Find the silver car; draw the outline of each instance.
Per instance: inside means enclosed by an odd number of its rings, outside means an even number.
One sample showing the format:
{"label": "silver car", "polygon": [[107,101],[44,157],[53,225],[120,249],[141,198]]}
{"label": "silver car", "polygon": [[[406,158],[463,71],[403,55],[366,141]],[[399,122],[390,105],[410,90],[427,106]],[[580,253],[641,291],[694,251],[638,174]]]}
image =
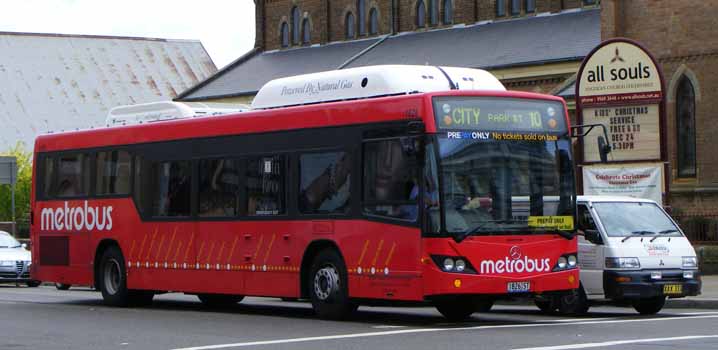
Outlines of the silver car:
{"label": "silver car", "polygon": [[26,245],[19,242],[7,232],[0,231],[0,283],[11,282],[17,283],[21,282],[25,283],[30,287],[37,287],[42,282],[30,279],[29,269],[31,264],[31,253],[26,249]]}

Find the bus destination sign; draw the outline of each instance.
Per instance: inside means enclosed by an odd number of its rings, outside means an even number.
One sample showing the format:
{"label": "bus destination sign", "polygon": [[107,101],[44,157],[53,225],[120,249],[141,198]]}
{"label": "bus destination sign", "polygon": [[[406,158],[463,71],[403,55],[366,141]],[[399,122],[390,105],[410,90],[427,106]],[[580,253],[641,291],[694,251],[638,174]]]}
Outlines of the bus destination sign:
{"label": "bus destination sign", "polygon": [[552,101],[530,100],[522,100],[509,98],[481,97],[436,97],[434,101],[434,106],[437,130],[444,132],[451,138],[530,140],[544,141],[547,135],[553,135],[552,140],[558,134],[564,134],[567,130],[563,107],[561,103]]}

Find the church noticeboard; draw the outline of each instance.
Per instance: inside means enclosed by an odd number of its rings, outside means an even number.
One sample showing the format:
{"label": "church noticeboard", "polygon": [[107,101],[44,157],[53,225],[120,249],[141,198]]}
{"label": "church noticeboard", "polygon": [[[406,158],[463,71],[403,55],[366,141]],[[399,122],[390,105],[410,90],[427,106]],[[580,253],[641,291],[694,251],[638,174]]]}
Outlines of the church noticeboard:
{"label": "church noticeboard", "polygon": [[[576,90],[577,102],[580,115],[580,124],[602,124],[606,126],[608,134],[607,143],[613,148],[608,160],[612,162],[637,161],[655,161],[661,159],[661,119],[663,95],[661,73],[649,53],[637,44],[625,39],[615,39],[603,43],[585,59],[578,77]],[[583,139],[583,162],[594,163],[600,161],[596,139],[598,132]]]}

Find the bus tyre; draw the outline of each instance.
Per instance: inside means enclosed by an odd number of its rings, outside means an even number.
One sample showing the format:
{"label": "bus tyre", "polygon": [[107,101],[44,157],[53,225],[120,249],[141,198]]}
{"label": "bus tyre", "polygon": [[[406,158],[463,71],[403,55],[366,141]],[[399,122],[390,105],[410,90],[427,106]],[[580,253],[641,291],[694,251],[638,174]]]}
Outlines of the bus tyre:
{"label": "bus tyre", "polygon": [[558,308],[554,299],[555,298],[550,298],[552,299],[544,300],[540,300],[538,299],[534,300],[535,305],[540,309],[542,313],[550,315],[550,314],[554,314]]}
{"label": "bus tyre", "polygon": [[37,287],[42,283],[41,281],[33,280],[31,281],[26,282],[26,285],[29,287],[33,287],[31,288]]}
{"label": "bus tyre", "polygon": [[217,294],[198,294],[197,296],[202,303],[203,304],[209,307],[215,308],[224,307],[228,307],[238,303],[243,300],[244,296],[237,295]]}
{"label": "bus tyre", "polygon": [[112,246],[104,251],[100,261],[97,285],[101,291],[104,302],[110,306],[128,306],[130,303],[130,293],[127,288],[126,279],[125,261],[118,247]]}
{"label": "bus tyre", "polygon": [[657,297],[642,299],[633,302],[633,306],[640,314],[645,315],[650,315],[658,313],[664,306],[666,300],[664,296],[659,296]]}
{"label": "bus tyre", "polygon": [[308,275],[309,280],[307,284],[312,305],[315,312],[320,318],[339,320],[348,316],[356,310],[358,305],[349,300],[347,280],[348,282],[348,277],[345,264],[339,254],[333,249],[324,249],[315,257]]}
{"label": "bus tyre", "polygon": [[494,301],[493,299],[481,298],[482,299],[477,299],[475,302],[475,308],[476,312],[489,312],[493,306],[494,305]]}
{"label": "bus tyre", "polygon": [[56,283],[54,284],[56,288],[56,289],[66,291],[64,290],[69,290],[71,288],[71,284]]}
{"label": "bus tyre", "polygon": [[578,289],[569,291],[565,294],[558,297],[558,307],[559,313],[566,315],[579,315],[584,314],[588,312],[589,306],[586,294],[581,284]]}
{"label": "bus tyre", "polygon": [[470,317],[477,309],[476,302],[466,297],[457,297],[453,299],[441,300],[435,302],[435,306],[440,313],[447,319],[450,321],[463,321]]}

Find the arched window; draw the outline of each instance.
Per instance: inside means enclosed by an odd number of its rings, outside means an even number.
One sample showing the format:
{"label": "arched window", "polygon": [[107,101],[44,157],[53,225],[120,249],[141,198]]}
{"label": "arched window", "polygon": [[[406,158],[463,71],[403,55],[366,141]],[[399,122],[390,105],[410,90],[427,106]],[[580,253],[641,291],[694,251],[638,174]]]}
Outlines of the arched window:
{"label": "arched window", "polygon": [[289,36],[289,25],[285,22],[284,21],[281,25],[281,43],[282,47],[288,47],[290,43]]}
{"label": "arched window", "polygon": [[379,19],[378,18],[378,12],[376,8],[372,8],[369,13],[370,22],[369,29],[369,33],[370,35],[374,35],[378,34]]}
{"label": "arched window", "polygon": [[303,19],[302,28],[302,43],[305,44],[310,44],[311,42],[311,32],[310,23],[308,18]]}
{"label": "arched window", "polygon": [[417,9],[416,11],[417,15],[416,24],[418,28],[422,28],[426,26],[426,8],[423,0],[419,0],[417,4]]}
{"label": "arched window", "polygon": [[525,4],[526,12],[527,13],[534,13],[536,10],[536,0],[526,0]]}
{"label": "arched window", "polygon": [[443,7],[443,23],[448,25],[453,23],[453,7],[452,0],[444,0]]}
{"label": "arched window", "polygon": [[366,9],[365,0],[357,0],[357,4],[358,20],[359,35],[366,35]]}
{"label": "arched window", "polygon": [[296,45],[297,44],[299,44],[300,40],[300,10],[295,6],[292,10],[291,16],[292,36],[292,43]]}
{"label": "arched window", "polygon": [[677,140],[677,173],[678,177],[696,177],[696,133],[695,110],[695,93],[693,85],[688,77],[684,75],[680,80],[676,92],[676,118]]}
{"label": "arched window", "polygon": [[346,16],[345,23],[346,28],[345,29],[346,39],[354,39],[355,37],[355,19],[353,13],[349,12]]}
{"label": "arched window", "polygon": [[511,0],[511,15],[516,16],[514,15],[519,15],[521,12],[521,1],[519,0]]}
{"label": "arched window", "polygon": [[435,26],[438,24],[439,16],[438,0],[429,0],[429,22],[431,26]]}

